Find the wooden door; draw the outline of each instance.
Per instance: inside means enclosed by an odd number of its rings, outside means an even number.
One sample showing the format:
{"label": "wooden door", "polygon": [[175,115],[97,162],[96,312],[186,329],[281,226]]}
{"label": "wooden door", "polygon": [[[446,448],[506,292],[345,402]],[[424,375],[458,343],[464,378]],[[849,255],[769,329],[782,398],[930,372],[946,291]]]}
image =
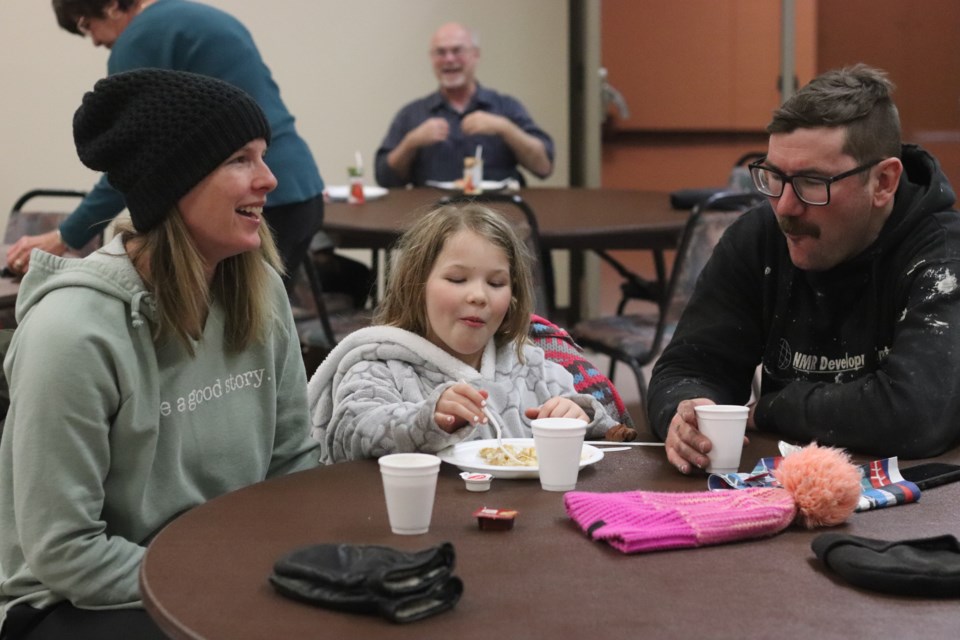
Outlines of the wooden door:
{"label": "wooden door", "polygon": [[[602,7],[602,60],[610,81],[623,95],[629,107],[630,117],[610,119],[605,127],[602,178],[604,186],[675,190],[673,189],[724,185],[735,160],[745,153],[766,148],[765,127],[780,100],[780,3],[767,0],[604,0]],[[796,45],[797,73],[802,83],[813,76],[813,38],[816,6],[814,0],[798,0],[796,7]]]}

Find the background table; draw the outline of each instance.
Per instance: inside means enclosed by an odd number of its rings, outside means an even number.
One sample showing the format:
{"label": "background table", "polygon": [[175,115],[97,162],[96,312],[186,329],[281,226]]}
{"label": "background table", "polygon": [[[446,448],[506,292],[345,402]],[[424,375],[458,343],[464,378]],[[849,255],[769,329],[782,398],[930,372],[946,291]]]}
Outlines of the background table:
{"label": "background table", "polygon": [[[20,279],[11,277],[0,277],[0,310],[8,309],[12,309],[15,305],[19,287]],[[0,244],[0,256],[5,257],[8,249],[10,245],[4,244]],[[0,263],[4,263],[5,258],[1,258]]]}
{"label": "background table", "polygon": [[[536,211],[543,244],[550,249],[661,249],[675,247],[687,218],[687,212],[671,208],[668,192],[561,187],[521,189],[518,193]],[[401,232],[448,193],[440,189],[392,189],[385,197],[357,205],[340,202],[326,203],[324,229],[337,235],[344,248],[389,248]]]}
{"label": "background table", "polygon": [[[809,545],[823,531],[792,528],[772,538],[716,546],[628,556],[591,540],[565,515],[561,493],[543,492],[537,480],[495,480],[489,493],[468,493],[453,467],[443,464],[430,533],[418,537],[390,534],[376,461],[368,460],[335,465],[261,483],[214,500],[185,514],[163,530],[149,547],[142,566],[141,581],[145,606],[173,638],[449,638],[457,640],[503,638],[796,638],[843,638],[881,634],[888,637],[955,638],[960,622],[958,602],[885,595],[853,588],[822,568]],[[266,580],[276,559],[293,548],[323,542],[383,544],[412,551],[445,542],[452,541],[457,553],[456,573],[464,580],[464,595],[455,610],[409,625],[395,625],[379,618],[330,611],[289,600],[276,594]],[[831,530],[891,540],[960,533],[956,509],[960,496],[960,483],[925,491],[919,503],[853,515],[846,525]],[[578,490],[601,491],[627,490],[696,491],[705,489],[705,476],[683,477],[666,463],[662,448],[640,448],[611,454],[581,473]],[[514,530],[503,532],[479,531],[471,512],[481,506],[519,509]],[[744,453],[744,468],[774,451],[775,441],[758,434]]]}
{"label": "background table", "polygon": [[19,280],[11,277],[0,277],[0,309],[14,308],[19,290]]}
{"label": "background table", "polygon": [[[582,305],[583,252],[592,249],[611,250],[624,249],[654,251],[659,280],[666,281],[661,252],[676,248],[689,213],[673,209],[667,192],[614,189],[561,187],[521,189],[518,193],[535,211],[540,229],[542,244],[546,249],[571,250],[570,321],[576,320]],[[433,188],[391,190],[385,197],[358,205],[332,201],[326,205],[324,229],[336,237],[341,248],[388,249],[400,234],[447,193]]]}

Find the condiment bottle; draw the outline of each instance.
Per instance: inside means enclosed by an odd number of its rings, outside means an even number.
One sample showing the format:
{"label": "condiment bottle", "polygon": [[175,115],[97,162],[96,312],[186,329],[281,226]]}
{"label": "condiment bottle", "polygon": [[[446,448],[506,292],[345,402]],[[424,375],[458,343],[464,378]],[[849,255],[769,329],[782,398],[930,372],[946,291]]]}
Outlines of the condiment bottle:
{"label": "condiment bottle", "polygon": [[463,189],[465,194],[472,195],[482,194],[482,160],[478,161],[474,156],[469,156],[464,158]]}
{"label": "condiment bottle", "polygon": [[361,204],[365,202],[363,186],[362,169],[356,166],[352,166],[348,168],[349,184],[348,203],[353,204]]}

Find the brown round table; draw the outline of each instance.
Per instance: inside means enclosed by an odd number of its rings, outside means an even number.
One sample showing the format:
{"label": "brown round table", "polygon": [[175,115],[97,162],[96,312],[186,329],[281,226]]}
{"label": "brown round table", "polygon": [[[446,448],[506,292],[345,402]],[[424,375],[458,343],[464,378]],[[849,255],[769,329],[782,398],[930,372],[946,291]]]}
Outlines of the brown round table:
{"label": "brown round table", "polygon": [[[495,480],[489,493],[467,492],[454,467],[442,465],[430,533],[416,537],[390,534],[376,461],[366,460],[325,467],[258,484],[215,499],[181,516],[162,531],[149,546],[140,571],[144,605],[165,631],[175,638],[273,639],[322,638],[449,638],[458,640],[504,638],[688,638],[857,637],[879,632],[888,637],[954,637],[960,626],[960,607],[956,602],[884,595],[853,588],[825,570],[809,548],[812,539],[824,530],[809,531],[793,528],[771,538],[725,545],[628,556],[589,539],[565,514],[561,494],[542,491],[537,480]],[[420,549],[450,540],[457,552],[456,574],[465,582],[464,596],[454,610],[413,624],[397,625],[376,617],[330,611],[289,600],[274,592],[267,580],[275,559],[297,547],[324,542],[388,545],[407,550]],[[891,540],[959,533],[960,483],[928,490],[916,504],[857,514],[836,531]],[[662,448],[639,448],[613,453],[581,472],[578,490],[597,491],[631,490],[696,491],[705,489],[705,476],[683,477],[665,462]],[[515,529],[504,532],[480,531],[471,513],[480,506],[518,509]],[[756,460],[775,451],[773,439],[754,435],[740,468],[750,469]]]}

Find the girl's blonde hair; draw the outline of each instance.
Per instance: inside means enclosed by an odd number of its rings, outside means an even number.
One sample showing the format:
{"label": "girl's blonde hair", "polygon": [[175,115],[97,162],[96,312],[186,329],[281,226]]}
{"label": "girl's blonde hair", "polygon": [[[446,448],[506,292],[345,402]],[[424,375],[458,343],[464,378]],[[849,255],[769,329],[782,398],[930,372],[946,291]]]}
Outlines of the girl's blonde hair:
{"label": "girl's blonde hair", "polygon": [[209,287],[205,278],[204,261],[178,210],[174,209],[158,226],[145,233],[140,233],[127,223],[120,226],[124,244],[133,239],[131,258],[136,266],[146,259],[146,273],[141,272],[146,288],[153,296],[157,305],[158,321],[154,329],[154,341],[159,342],[173,337],[179,340],[192,356],[194,352],[192,341],[200,338],[211,303],[215,300],[223,305],[226,317],[225,340],[228,350],[239,352],[256,341],[265,339],[271,320],[277,313],[269,290],[270,268],[283,274],[283,267],[270,230],[265,223],[259,226],[260,248],[233,256],[220,262]]}
{"label": "girl's blonde hair", "polygon": [[448,238],[463,230],[474,232],[503,250],[508,259],[510,271],[511,299],[507,314],[495,334],[495,342],[498,347],[511,342],[515,344],[518,357],[522,359],[523,346],[527,339],[534,300],[532,279],[531,254],[508,221],[495,211],[474,203],[441,206],[421,217],[396,243],[395,248],[398,254],[390,272],[385,294],[377,309],[374,319],[374,323],[398,327],[426,337],[428,326],[425,297],[425,286],[429,275]]}

